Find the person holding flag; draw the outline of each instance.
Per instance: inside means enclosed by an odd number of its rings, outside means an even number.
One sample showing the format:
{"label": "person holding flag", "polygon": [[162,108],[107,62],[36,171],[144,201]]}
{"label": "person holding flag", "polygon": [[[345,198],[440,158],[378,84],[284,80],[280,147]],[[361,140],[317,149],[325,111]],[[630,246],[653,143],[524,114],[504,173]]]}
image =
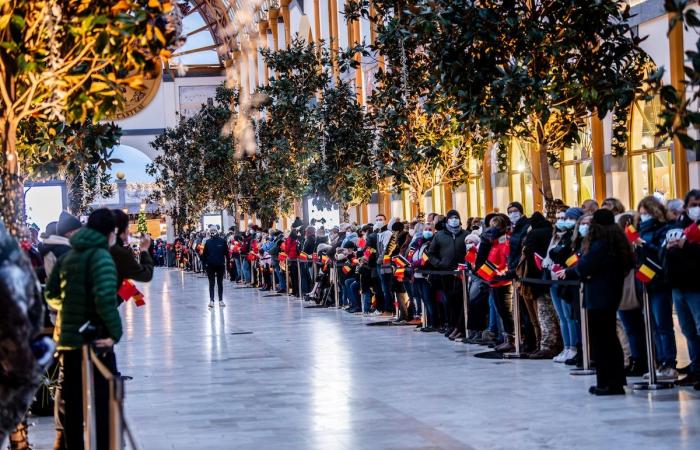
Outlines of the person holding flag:
{"label": "person holding flag", "polygon": [[641,200],[637,208],[639,215],[639,221],[637,227],[640,236],[633,242],[639,267],[637,273],[638,282],[637,287],[638,292],[642,292],[642,283],[646,288],[652,313],[655,345],[658,368],[657,373],[658,379],[662,381],[673,381],[677,380],[676,360],[677,352],[672,312],[673,306],[672,290],[661,273],[662,250],[666,239],[666,235],[670,228],[667,219],[666,209],[655,196],[647,196]]}
{"label": "person holding flag", "polygon": [[[117,270],[117,285],[119,290],[126,280],[131,280],[141,282],[151,282],[154,270],[154,264],[149,251],[151,240],[149,234],[142,234],[139,239],[139,258],[137,261],[128,245],[130,236],[128,215],[119,209],[112,209],[115,220],[117,233],[116,242],[110,249],[110,253],[115,263]],[[126,300],[118,296],[117,300],[118,304]]]}
{"label": "person holding flag", "polygon": [[424,332],[433,332],[438,330],[439,326],[437,322],[435,297],[433,295],[430,284],[426,275],[417,270],[428,269],[427,262],[429,258],[427,251],[430,245],[434,235],[433,227],[432,223],[428,222],[423,225],[419,236],[410,244],[409,257],[413,271],[413,288],[417,303],[422,303],[426,317],[426,325],[420,330]]}
{"label": "person holding flag", "polygon": [[[512,281],[505,275],[508,270],[508,262],[510,254],[510,236],[508,232],[508,218],[502,214],[495,214],[487,218],[489,227],[481,235],[481,240],[475,264],[477,275],[489,284],[489,303],[493,306],[493,310],[500,318],[503,325],[503,342],[494,348],[498,352],[505,353],[515,351],[514,334],[515,326],[511,309],[512,303]],[[494,328],[491,323],[488,329],[492,331],[497,330],[497,324]],[[489,322],[498,323],[497,317],[492,317]]]}
{"label": "person holding flag", "polygon": [[590,387],[589,393],[600,396],[615,395],[624,395],[626,382],[623,352],[616,331],[616,314],[621,301],[625,277],[634,267],[634,254],[622,229],[616,225],[613,212],[606,209],[599,209],[594,213],[589,227],[585,228],[581,256],[574,266],[555,272],[556,279],[580,278],[584,284],[584,294],[583,303],[588,313],[589,326],[591,331],[590,339],[592,358],[596,364],[596,385]]}

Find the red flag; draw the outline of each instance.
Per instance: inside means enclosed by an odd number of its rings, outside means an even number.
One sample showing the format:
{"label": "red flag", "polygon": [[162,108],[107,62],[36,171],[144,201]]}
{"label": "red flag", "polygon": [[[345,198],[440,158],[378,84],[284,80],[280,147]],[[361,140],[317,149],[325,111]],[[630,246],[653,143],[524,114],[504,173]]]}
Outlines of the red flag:
{"label": "red flag", "polygon": [[536,267],[540,270],[542,270],[543,257],[537,253],[534,253],[534,259]]}
{"label": "red flag", "polygon": [[468,250],[468,251],[465,257],[465,261],[469,263],[473,266],[475,265],[477,256],[477,250],[474,246]]}
{"label": "red flag", "polygon": [[687,242],[694,243],[700,243],[700,225],[696,223],[693,223],[684,230],[684,235],[686,236]]}
{"label": "red flag", "polygon": [[625,234],[630,243],[634,243],[636,241],[640,238],[640,235],[636,228],[631,224],[625,228]]}
{"label": "red flag", "polygon": [[125,279],[119,289],[118,292],[119,297],[125,302],[132,298],[133,298],[135,303],[137,307],[145,306],[145,300],[144,296],[136,287],[131,280]]}
{"label": "red flag", "polygon": [[397,267],[399,268],[403,268],[409,265],[410,265],[410,263],[405,257],[401,255],[398,255],[391,258],[391,262]]}

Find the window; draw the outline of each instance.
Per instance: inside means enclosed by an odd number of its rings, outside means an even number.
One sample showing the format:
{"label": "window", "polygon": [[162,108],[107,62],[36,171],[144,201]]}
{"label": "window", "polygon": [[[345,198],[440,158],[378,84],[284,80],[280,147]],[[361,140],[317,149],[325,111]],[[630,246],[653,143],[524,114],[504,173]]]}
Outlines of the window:
{"label": "window", "polygon": [[630,134],[628,158],[628,169],[631,207],[635,207],[642,198],[655,192],[662,194],[666,199],[674,197],[673,186],[672,160],[670,148],[664,147],[657,150],[657,146],[661,140],[655,136],[661,104],[658,98],[654,98],[651,102],[639,101],[632,107],[630,122]]}
{"label": "window", "polygon": [[593,166],[591,161],[592,147],[591,127],[589,121],[585,129],[580,131],[580,142],[570,147],[563,150],[560,157],[561,165],[560,169],[563,201],[568,205],[573,206],[579,206],[587,199],[594,198]]}
{"label": "window", "polygon": [[509,165],[508,170],[510,181],[509,187],[510,201],[517,201],[521,203],[525,210],[526,214],[532,214],[534,208],[533,185],[532,175],[529,160],[531,154],[530,149],[531,143],[514,139],[511,141],[511,151],[509,157]]}
{"label": "window", "polygon": [[485,194],[484,189],[482,165],[480,161],[470,158],[468,162],[469,167],[467,180],[465,184],[466,188],[467,211],[468,217],[484,217],[484,198]]}

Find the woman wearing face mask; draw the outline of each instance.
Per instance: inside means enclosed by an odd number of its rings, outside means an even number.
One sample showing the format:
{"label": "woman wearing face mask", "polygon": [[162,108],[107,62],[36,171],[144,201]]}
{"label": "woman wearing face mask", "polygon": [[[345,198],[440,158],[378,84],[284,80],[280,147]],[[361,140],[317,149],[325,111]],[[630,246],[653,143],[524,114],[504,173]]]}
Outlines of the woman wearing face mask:
{"label": "woman wearing face mask", "polygon": [[430,245],[434,235],[432,223],[426,223],[422,228],[420,235],[411,244],[411,251],[409,260],[414,271],[413,288],[417,303],[421,303],[425,311],[426,319],[426,325],[420,331],[431,332],[437,331],[438,325],[436,321],[435,307],[436,309],[435,299],[431,292],[430,284],[428,283],[427,276],[416,271],[420,269],[429,269],[431,265],[424,263],[423,255],[427,255],[427,251]]}
{"label": "woman wearing face mask", "polygon": [[[553,362],[562,363],[576,357],[580,343],[580,326],[575,317],[573,309],[574,299],[578,297],[575,286],[561,286],[553,285],[550,290],[553,304],[557,313],[564,349],[560,354],[553,358]],[[567,259],[574,253],[573,247],[575,227],[577,222],[583,215],[583,211],[579,208],[564,208],[557,212],[555,225],[556,229],[549,246],[547,256],[543,262],[543,267],[549,269],[550,275],[559,268],[565,267]]]}
{"label": "woman wearing face mask", "polygon": [[[139,241],[139,261],[137,261],[128,245],[130,236],[128,215],[119,209],[112,210],[117,228],[117,232],[115,245],[111,245],[110,252],[117,268],[117,285],[119,288],[125,279],[130,279],[141,282],[150,282],[153,276],[154,266],[153,261],[148,251],[151,241],[149,235],[142,235]],[[118,298],[118,302],[120,305],[123,299]]]}
{"label": "woman wearing face mask", "polygon": [[596,385],[589,389],[590,393],[596,395],[624,395],[626,382],[623,353],[616,332],[616,313],[621,301],[625,276],[634,268],[634,257],[623,231],[615,224],[613,212],[602,208],[594,213],[590,224],[582,229],[585,236],[579,261],[573,266],[555,273],[557,278],[568,279],[575,275],[584,282],[584,305],[587,310],[589,320],[592,358],[596,361]]}
{"label": "woman wearing face mask", "polygon": [[[662,271],[657,269],[657,274],[646,286],[652,314],[657,365],[658,363],[657,375],[660,381],[677,381],[676,359],[677,353],[672,312],[672,294],[670,286],[666,283]],[[634,242],[635,251],[638,265],[651,262],[660,266],[662,259],[662,249],[669,227],[666,221],[667,214],[664,206],[653,196],[647,196],[641,200],[638,206],[639,222],[637,228],[640,237]],[[638,282],[637,291],[642,293],[642,285]]]}
{"label": "woman wearing face mask", "polygon": [[[421,238],[424,227],[424,223],[413,220],[408,227],[408,235],[401,248],[399,254],[405,258],[410,262],[416,249],[417,241]],[[421,317],[422,311],[422,305],[417,292],[415,292],[412,274],[408,273],[405,277],[403,283],[409,298],[411,315],[414,317]]]}

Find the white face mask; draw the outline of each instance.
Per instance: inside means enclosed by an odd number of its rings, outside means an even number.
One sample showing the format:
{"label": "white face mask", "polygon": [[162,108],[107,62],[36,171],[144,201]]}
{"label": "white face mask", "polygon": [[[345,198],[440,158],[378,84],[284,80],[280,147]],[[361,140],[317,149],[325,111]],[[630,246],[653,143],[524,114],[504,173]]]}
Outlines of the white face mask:
{"label": "white face mask", "polygon": [[513,224],[517,223],[520,218],[522,217],[521,213],[516,211],[517,212],[512,212],[508,214],[508,216],[512,224]]}
{"label": "white face mask", "polygon": [[642,214],[640,214],[640,220],[642,223],[647,222],[647,221],[652,219],[652,217],[650,214],[644,213]]}
{"label": "white face mask", "polygon": [[585,237],[588,233],[589,229],[589,224],[580,224],[578,230],[581,237]]}
{"label": "white face mask", "polygon": [[694,206],[696,207],[692,207],[688,208],[687,214],[690,219],[694,221],[700,220],[700,206]]}
{"label": "white face mask", "polygon": [[558,219],[555,224],[557,229],[562,230],[562,231],[567,229],[566,226],[566,221],[563,219]]}
{"label": "white face mask", "polygon": [[377,220],[375,223],[374,228],[378,230],[379,229],[381,229],[384,225],[384,221],[382,220]]}

